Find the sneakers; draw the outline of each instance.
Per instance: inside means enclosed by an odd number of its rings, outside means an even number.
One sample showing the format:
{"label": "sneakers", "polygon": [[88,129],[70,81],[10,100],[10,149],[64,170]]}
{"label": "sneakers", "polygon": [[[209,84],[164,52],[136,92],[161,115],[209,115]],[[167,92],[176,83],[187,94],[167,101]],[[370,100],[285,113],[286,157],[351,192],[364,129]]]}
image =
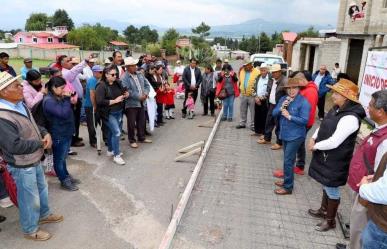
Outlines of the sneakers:
{"label": "sneakers", "polygon": [[221,121],[226,121],[227,119],[227,117],[223,117],[222,116]]}
{"label": "sneakers", "polygon": [[295,168],[294,166],[293,172],[298,175],[304,175],[304,169],[301,168],[297,166]]}
{"label": "sneakers", "polygon": [[39,222],[40,226],[41,224],[52,223],[57,223],[63,221],[64,217],[62,215],[50,214],[49,216],[45,218],[40,220]]}
{"label": "sneakers", "polygon": [[119,165],[124,165],[125,163],[125,162],[120,155],[116,155],[118,156],[114,156],[113,159],[114,162]]}
{"label": "sneakers", "polygon": [[73,183],[72,182],[70,178],[67,178],[61,182],[61,188],[62,188],[68,191],[76,191],[80,189]]}
{"label": "sneakers", "polygon": [[272,145],[271,148],[273,150],[280,150],[282,147],[282,145],[280,145],[276,143],[277,144]]}
{"label": "sneakers", "polygon": [[14,205],[10,199],[11,198],[7,197],[5,198],[0,200],[0,207],[4,208],[8,208],[14,206]]}
{"label": "sneakers", "polygon": [[247,127],[244,125],[240,125],[240,124],[236,126],[236,129],[242,129]]}
{"label": "sneakers", "polygon": [[[107,153],[106,153],[108,157],[114,156],[114,152],[112,151],[107,151]],[[124,154],[121,152],[118,154],[121,156]]]}
{"label": "sneakers", "polygon": [[38,241],[45,241],[51,238],[51,234],[41,229],[40,228],[37,232],[30,234],[26,234],[25,233],[24,238],[31,240]]}

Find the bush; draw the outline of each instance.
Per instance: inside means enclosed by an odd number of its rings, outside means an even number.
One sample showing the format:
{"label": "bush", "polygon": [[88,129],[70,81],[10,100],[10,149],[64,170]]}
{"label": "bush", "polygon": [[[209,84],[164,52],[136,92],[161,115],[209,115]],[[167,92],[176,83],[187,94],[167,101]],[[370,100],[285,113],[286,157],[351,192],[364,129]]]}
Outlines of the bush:
{"label": "bush", "polygon": [[157,57],[160,57],[161,55],[160,44],[156,43],[147,44],[146,47],[146,52]]}

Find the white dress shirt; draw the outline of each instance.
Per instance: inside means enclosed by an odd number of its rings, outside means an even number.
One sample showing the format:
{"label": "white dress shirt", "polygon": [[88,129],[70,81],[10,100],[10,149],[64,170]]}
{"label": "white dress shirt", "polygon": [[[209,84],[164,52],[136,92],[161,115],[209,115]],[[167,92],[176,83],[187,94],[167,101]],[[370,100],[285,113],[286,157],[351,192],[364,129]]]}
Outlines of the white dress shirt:
{"label": "white dress shirt", "polygon": [[273,78],[273,83],[270,94],[269,99],[270,104],[274,104],[275,106],[276,102],[275,96],[276,94],[277,84],[277,80],[274,80]]}
{"label": "white dress shirt", "polygon": [[195,87],[196,85],[195,69],[196,68],[191,68],[190,66],[191,74],[191,87]]}

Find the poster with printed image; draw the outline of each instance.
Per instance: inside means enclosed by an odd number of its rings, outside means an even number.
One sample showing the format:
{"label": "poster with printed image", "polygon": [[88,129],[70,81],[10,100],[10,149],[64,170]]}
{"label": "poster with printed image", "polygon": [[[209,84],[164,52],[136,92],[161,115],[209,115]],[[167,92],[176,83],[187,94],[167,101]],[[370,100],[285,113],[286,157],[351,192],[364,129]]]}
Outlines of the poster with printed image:
{"label": "poster with printed image", "polygon": [[364,19],[366,11],[367,1],[363,0],[359,4],[355,1],[350,2],[348,10],[348,14],[350,17],[352,22],[355,22],[353,21]]}

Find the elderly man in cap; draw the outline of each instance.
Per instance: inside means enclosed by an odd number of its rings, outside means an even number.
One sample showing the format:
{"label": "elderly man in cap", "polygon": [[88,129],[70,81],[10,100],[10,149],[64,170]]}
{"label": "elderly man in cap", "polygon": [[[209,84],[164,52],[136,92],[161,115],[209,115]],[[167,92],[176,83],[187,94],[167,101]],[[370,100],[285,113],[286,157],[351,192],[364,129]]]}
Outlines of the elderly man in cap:
{"label": "elderly man in cap", "polygon": [[14,77],[6,72],[0,72],[0,133],[2,137],[0,140],[0,150],[2,151],[4,160],[8,162],[7,168],[16,182],[17,190],[17,199],[19,208],[20,222],[25,238],[33,240],[48,240],[51,236],[49,233],[39,228],[39,224],[61,222],[64,216],[52,214],[48,204],[48,189],[43,170],[40,161],[44,153],[44,149],[51,149],[52,142],[51,137],[43,127],[38,127],[33,118],[31,113],[23,102],[23,91],[21,83],[18,80],[19,77]]}
{"label": "elderly man in cap", "polygon": [[33,69],[35,69],[36,71],[36,69],[32,67],[32,62],[33,62],[31,58],[26,58],[22,61],[24,62],[24,66],[21,69],[21,75],[23,80],[26,80],[26,76],[27,72]]}
{"label": "elderly man in cap", "polygon": [[273,117],[272,113],[274,109],[280,98],[287,94],[283,86],[287,83],[287,79],[282,73],[281,65],[277,64],[272,65],[271,70],[273,81],[271,84],[268,84],[268,92],[269,96],[268,97],[269,105],[267,117],[265,127],[265,132],[264,137],[259,139],[258,142],[260,144],[271,144],[272,132],[275,127],[275,132],[277,139],[276,143],[270,148],[273,150],[278,150],[282,148],[282,142],[279,136],[280,131],[280,127],[278,123],[278,118]]}
{"label": "elderly man in cap", "polygon": [[246,127],[248,110],[250,111],[250,129],[254,132],[254,121],[255,105],[254,88],[256,80],[260,73],[258,69],[253,67],[253,62],[249,62],[244,64],[242,69],[240,70],[239,74],[240,104],[240,124],[235,128],[240,129]]}
{"label": "elderly man in cap", "polygon": [[[125,112],[127,119],[128,135],[129,143],[132,148],[138,148],[137,142],[144,143],[149,143],[153,142],[145,137],[145,121],[146,121],[144,104],[149,95],[150,89],[150,84],[143,74],[137,71],[137,66],[138,60],[131,57],[124,58],[124,66],[126,67],[126,71],[122,78],[122,82],[123,86],[127,88],[129,95],[125,102]],[[135,138],[135,130],[137,130],[137,140]]]}
{"label": "elderly man in cap", "polygon": [[267,101],[269,95],[268,90],[268,85],[271,84],[273,80],[269,74],[269,68],[267,64],[263,63],[260,68],[260,74],[257,78],[254,87],[255,104],[254,125],[254,133],[251,135],[263,136],[265,129],[266,120],[268,109],[268,99]]}

